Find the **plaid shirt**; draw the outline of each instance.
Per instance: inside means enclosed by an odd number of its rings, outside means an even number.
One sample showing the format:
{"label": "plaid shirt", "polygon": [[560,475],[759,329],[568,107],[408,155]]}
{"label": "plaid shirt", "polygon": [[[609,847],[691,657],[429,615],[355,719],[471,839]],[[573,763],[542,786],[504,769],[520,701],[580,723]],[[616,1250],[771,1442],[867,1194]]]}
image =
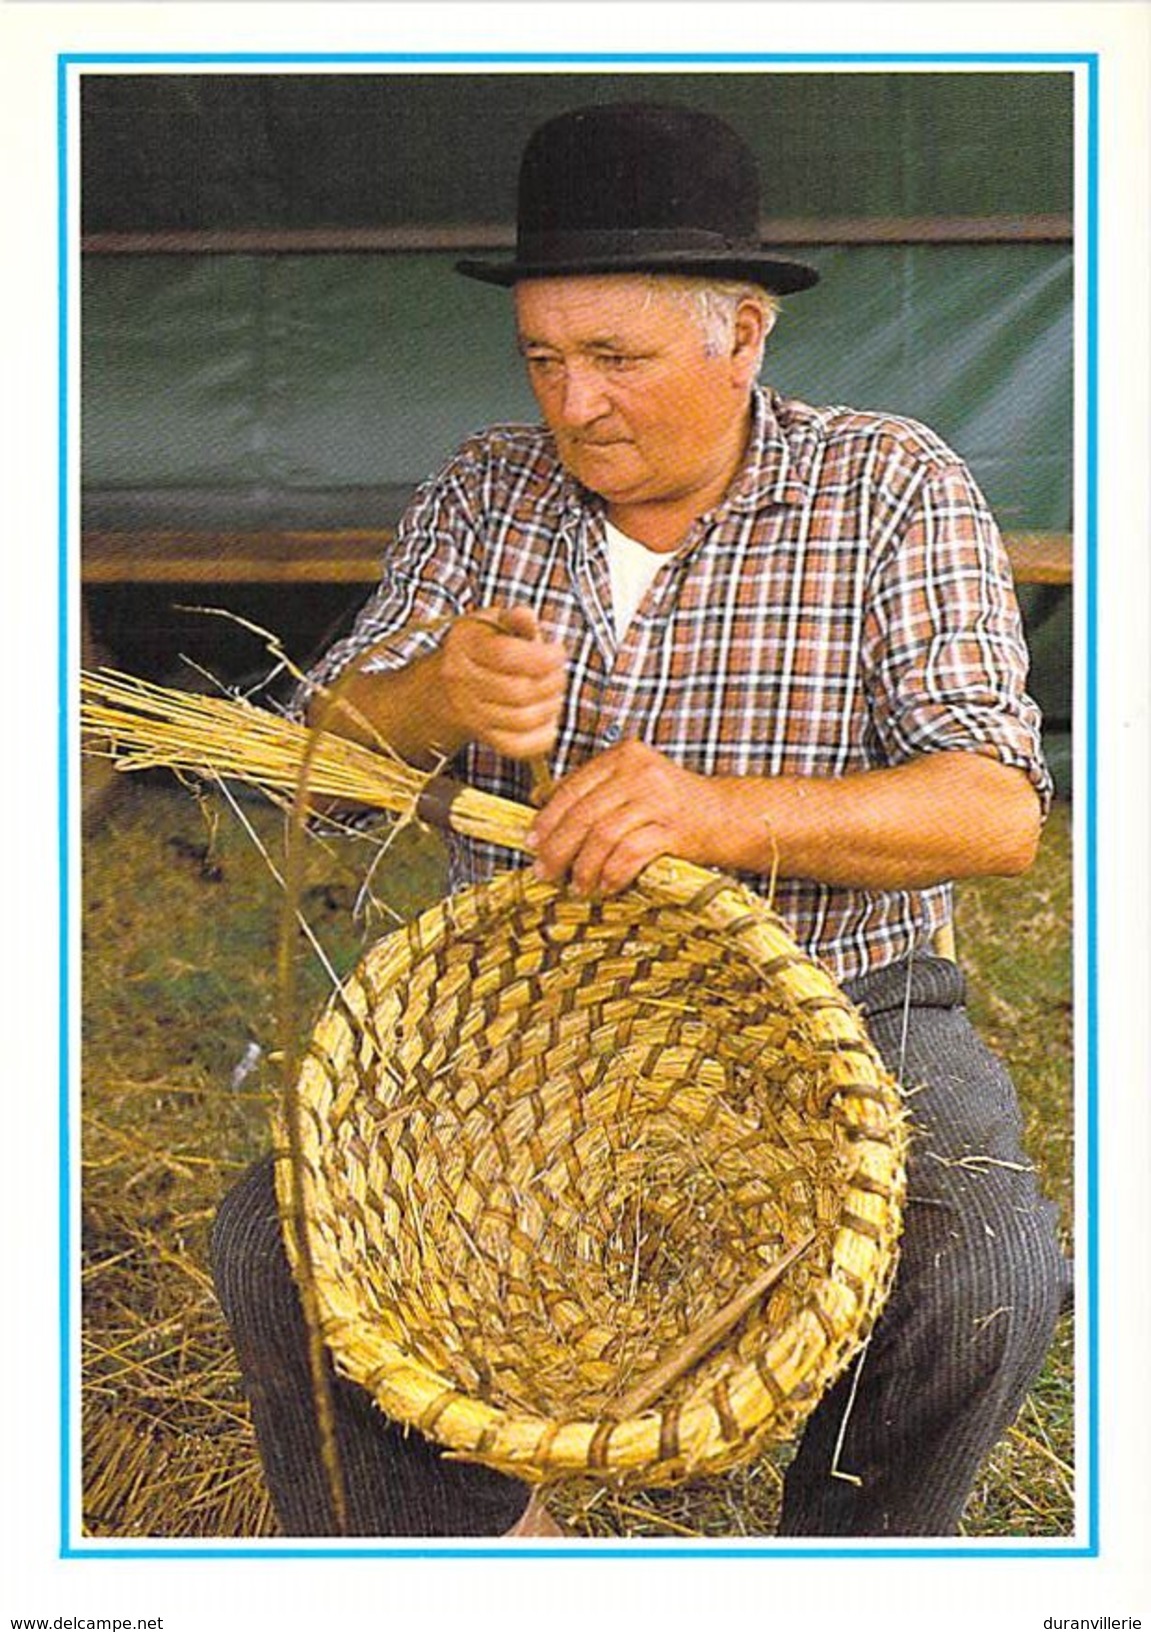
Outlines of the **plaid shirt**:
{"label": "plaid shirt", "polygon": [[[383,565],[383,579],[348,636],[329,651],[311,678],[329,681],[368,647],[380,647],[365,668],[387,671],[433,649],[448,619],[488,605],[526,603],[569,654],[569,686],[552,764],[557,776],[625,737],[643,740],[685,767],[702,774],[830,777],[900,763],[926,752],[960,749],[1024,768],[1047,806],[1051,785],[1039,748],[1039,712],[1024,691],[1027,657],[1007,559],[994,522],[966,466],[930,431],[913,421],[837,408],[813,408],[757,388],[746,461],[721,503],[695,523],[679,552],[665,558],[622,643],[613,629],[602,503],[564,470],[544,429],[502,426],[470,439],[440,475],[417,492]],[[843,981],[922,949],[950,915],[950,885],[878,892],[781,878],[773,903],[801,943]],[[453,762],[453,774],[474,786],[525,802],[529,794],[526,769],[474,743]],[[497,848],[452,838],[450,883],[457,888],[524,859]],[[744,882],[767,894],[769,878],[745,875]]]}

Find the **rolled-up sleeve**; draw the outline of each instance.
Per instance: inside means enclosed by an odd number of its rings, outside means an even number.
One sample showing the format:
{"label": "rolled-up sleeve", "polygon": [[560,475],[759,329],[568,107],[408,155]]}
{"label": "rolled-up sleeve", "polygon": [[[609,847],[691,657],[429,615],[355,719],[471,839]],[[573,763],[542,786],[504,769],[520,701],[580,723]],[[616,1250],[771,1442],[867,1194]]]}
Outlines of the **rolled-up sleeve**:
{"label": "rolled-up sleeve", "polygon": [[875,567],[865,638],[865,659],[873,731],[888,762],[901,762],[922,753],[955,750],[979,753],[1024,770],[1047,812],[1053,783],[1041,751],[1041,712],[1026,690],[1029,658],[1007,554],[995,522],[971,474],[961,462],[927,464],[907,509],[906,517]]}

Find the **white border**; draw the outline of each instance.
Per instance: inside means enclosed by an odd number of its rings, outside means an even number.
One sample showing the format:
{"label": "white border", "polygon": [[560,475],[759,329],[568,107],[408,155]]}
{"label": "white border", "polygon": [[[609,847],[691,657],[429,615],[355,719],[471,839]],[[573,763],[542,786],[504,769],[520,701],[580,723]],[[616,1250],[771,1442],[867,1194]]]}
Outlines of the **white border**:
{"label": "white border", "polygon": [[[34,802],[55,785],[53,676],[44,668],[56,619],[54,589],[44,563],[54,537],[53,113],[55,52],[185,49],[224,27],[230,48],[424,49],[431,6],[4,6],[0,12],[6,97],[0,109],[5,220],[20,222],[21,259],[11,283],[4,337],[13,341],[22,436],[7,439],[10,718],[21,725],[4,831],[21,876],[9,936],[21,959],[5,998],[6,1035],[13,1040],[14,1143],[7,1178],[10,1337],[5,1360],[12,1423],[5,1517],[12,1564],[3,1614],[166,1614],[165,1626],[241,1626],[274,1613],[280,1627],[314,1624],[355,1581],[366,1596],[346,1611],[505,1625],[519,1591],[537,1593],[538,1614],[602,1603],[618,1618],[692,1627],[719,1614],[846,1615],[855,1631],[928,1623],[1041,1626],[1046,1616],[1151,1616],[1145,1535],[1151,1450],[1142,1391],[1148,1354],[1147,1261],[1147,969],[1146,390],[1147,8],[1098,0],[1091,6],[722,5],[658,7],[660,43],[668,49],[815,50],[832,38],[842,49],[952,49],[993,37],[996,49],[1100,51],[1104,97],[1103,399],[1108,431],[1101,447],[1100,620],[1108,635],[1100,677],[1101,1066],[1107,1094],[1101,1155],[1107,1183],[1099,1204],[1105,1261],[1103,1465],[1106,1548],[1097,1560],[778,1560],[745,1565],[727,1559],[685,1569],[542,1559],[511,1578],[492,1560],[442,1562],[430,1573],[417,1562],[385,1561],[343,1573],[324,1561],[69,1562],[58,1559],[52,1440],[54,1303],[44,1255],[56,1222],[41,1163],[51,1161],[53,994],[53,926],[47,901],[55,860],[52,826]],[[611,30],[613,46],[644,50],[657,7],[621,3],[607,7],[436,6],[434,33],[466,49],[526,48],[569,31]]]}

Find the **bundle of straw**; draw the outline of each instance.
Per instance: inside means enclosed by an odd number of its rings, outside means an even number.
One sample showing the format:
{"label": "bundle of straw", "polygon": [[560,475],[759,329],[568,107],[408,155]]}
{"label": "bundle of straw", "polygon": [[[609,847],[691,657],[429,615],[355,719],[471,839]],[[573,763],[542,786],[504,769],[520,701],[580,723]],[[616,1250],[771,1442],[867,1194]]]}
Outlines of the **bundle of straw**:
{"label": "bundle of straw", "polygon": [[[111,759],[118,770],[128,772],[160,768],[213,779],[241,781],[280,801],[301,794],[306,808],[334,801],[370,807],[403,819],[431,813],[434,821],[468,837],[523,851],[534,812],[511,801],[453,784],[434,774],[417,771],[382,744],[370,747],[326,731],[318,731],[232,696],[189,693],[107,669],[80,673],[81,730],[85,752]],[[435,796],[419,808],[430,789]]]}

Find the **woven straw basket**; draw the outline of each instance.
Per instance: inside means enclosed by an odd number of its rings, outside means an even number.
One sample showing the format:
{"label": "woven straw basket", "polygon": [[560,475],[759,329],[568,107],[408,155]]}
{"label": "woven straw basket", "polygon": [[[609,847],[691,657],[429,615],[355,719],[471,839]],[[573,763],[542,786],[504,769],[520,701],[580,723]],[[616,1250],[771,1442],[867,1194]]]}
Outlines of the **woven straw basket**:
{"label": "woven straw basket", "polygon": [[[800,953],[762,899],[716,875],[670,860],[654,864],[625,895],[590,904],[516,871],[445,901],[375,946],[320,1020],[299,1076],[302,1220],[292,1217],[289,1160],[276,1164],[289,1251],[298,1266],[297,1230],[305,1229],[325,1340],[340,1371],[365,1387],[391,1419],[414,1426],[455,1454],[537,1482],[584,1473],[606,1482],[655,1486],[737,1465],[768,1443],[789,1438],[866,1337],[891,1281],[900,1222],[906,1130],[900,1100],[853,1009],[824,970]],[[787,1267],[733,1324],[733,1299],[783,1259]]]}

